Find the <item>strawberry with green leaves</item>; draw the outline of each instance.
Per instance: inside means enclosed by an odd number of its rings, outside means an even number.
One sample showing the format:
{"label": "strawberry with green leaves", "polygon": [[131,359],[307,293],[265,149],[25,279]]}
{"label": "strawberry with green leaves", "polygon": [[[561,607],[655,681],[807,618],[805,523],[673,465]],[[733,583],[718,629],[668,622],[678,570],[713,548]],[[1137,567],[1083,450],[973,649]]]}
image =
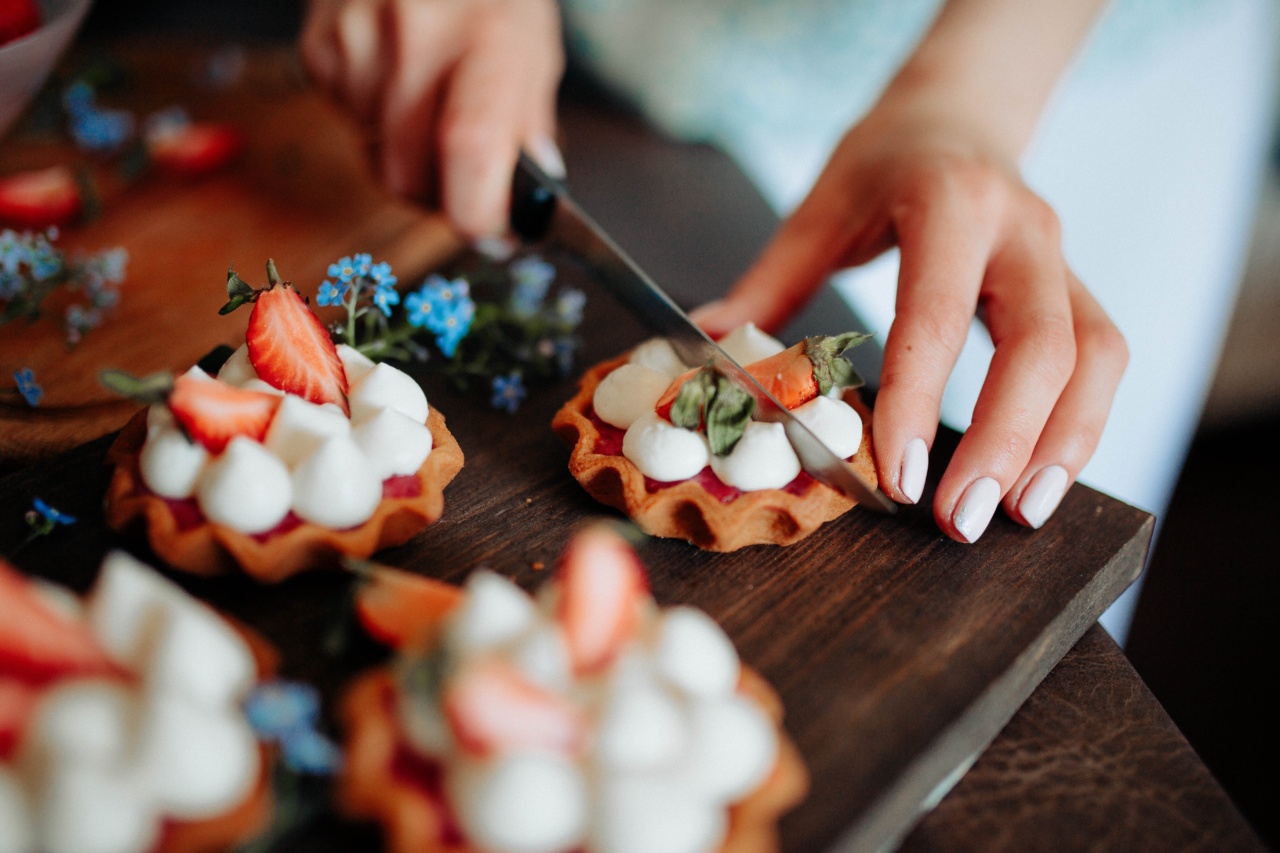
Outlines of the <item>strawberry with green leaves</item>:
{"label": "strawberry with green leaves", "polygon": [[272,259],[267,261],[268,285],[260,289],[254,289],[229,269],[227,280],[228,301],[219,312],[225,314],[247,303],[254,304],[246,333],[246,339],[250,360],[258,377],[274,387],[317,404],[333,403],[349,416],[348,381],[332,338],[305,298],[289,282],[281,280]]}

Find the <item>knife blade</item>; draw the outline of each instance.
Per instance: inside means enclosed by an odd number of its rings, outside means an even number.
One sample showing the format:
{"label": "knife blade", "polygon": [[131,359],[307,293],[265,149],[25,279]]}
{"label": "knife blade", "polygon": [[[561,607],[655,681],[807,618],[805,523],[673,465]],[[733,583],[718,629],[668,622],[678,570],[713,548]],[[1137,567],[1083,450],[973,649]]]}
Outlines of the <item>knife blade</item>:
{"label": "knife blade", "polygon": [[709,364],[755,398],[757,419],[780,423],[804,470],[816,479],[870,509],[893,514],[898,507],[864,479],[844,460],[838,457],[683,312],[574,201],[563,184],[547,176],[530,157],[521,152],[514,176],[510,218],[512,229],[525,242],[541,242],[567,250],[587,265],[598,281],[653,332],[668,339],[679,356],[689,365]]}

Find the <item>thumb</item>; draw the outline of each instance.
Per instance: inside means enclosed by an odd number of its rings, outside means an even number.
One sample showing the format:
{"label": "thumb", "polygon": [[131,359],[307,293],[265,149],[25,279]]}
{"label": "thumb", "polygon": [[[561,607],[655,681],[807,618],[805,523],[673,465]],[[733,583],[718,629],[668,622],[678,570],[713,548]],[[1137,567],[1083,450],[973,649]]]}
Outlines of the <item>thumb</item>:
{"label": "thumb", "polygon": [[712,337],[721,336],[747,322],[753,322],[762,329],[772,332],[784,325],[809,299],[841,261],[847,252],[848,238],[842,233],[847,224],[844,216],[834,215],[811,195],[785,222],[749,270],[734,284],[723,298],[702,306],[691,313],[690,317]]}

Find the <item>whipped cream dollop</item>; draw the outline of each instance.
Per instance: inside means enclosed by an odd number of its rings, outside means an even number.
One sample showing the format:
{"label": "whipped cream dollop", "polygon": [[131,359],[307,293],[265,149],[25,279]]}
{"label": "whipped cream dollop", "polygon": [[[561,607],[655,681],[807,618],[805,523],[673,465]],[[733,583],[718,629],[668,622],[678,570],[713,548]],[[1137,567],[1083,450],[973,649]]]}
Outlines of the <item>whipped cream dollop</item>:
{"label": "whipped cream dollop", "polygon": [[8,853],[142,853],[155,847],[168,820],[201,820],[238,807],[255,790],[261,770],[260,747],[240,705],[257,677],[255,660],[245,640],[213,610],[132,557],[117,551],[107,557],[97,582],[78,618],[129,677],[65,677],[41,692],[12,762],[0,765],[0,849]]}
{"label": "whipped cream dollop", "polygon": [[[710,453],[705,437],[698,431],[677,427],[655,412],[656,405],[673,381],[689,370],[666,339],[652,338],[633,349],[627,363],[610,372],[599,382],[593,397],[593,409],[602,421],[625,431],[621,453],[648,477],[664,483],[692,478],[708,464],[723,483],[743,491],[783,488],[801,472],[800,464],[780,425],[752,421],[729,455],[718,458]],[[840,397],[844,389],[835,386],[829,395],[817,397],[793,409],[793,414],[839,457],[847,459],[856,454],[863,438],[863,422],[857,411]],[[718,343],[739,364],[748,365],[784,351],[787,346],[749,322],[725,335]]]}
{"label": "whipped cream dollop", "polygon": [[[532,598],[507,578],[481,569],[470,576],[461,605],[451,614],[435,649],[401,661],[398,715],[410,747],[441,767],[443,792],[468,842],[491,853],[710,853],[722,843],[728,830],[728,808],[761,785],[776,763],[780,741],[775,723],[754,701],[737,691],[741,665],[731,640],[713,619],[693,607],[658,608],[641,583],[629,585],[599,566],[566,568],[588,578],[591,593],[570,603],[572,581],[560,576]],[[595,643],[602,635],[614,644],[604,666],[575,667],[574,643]],[[423,667],[442,675],[434,681],[422,678]]]}
{"label": "whipped cream dollop", "polygon": [[430,411],[424,391],[413,378],[389,364],[376,364],[350,346],[336,347],[349,384],[350,418],[336,404],[319,405],[271,386],[255,373],[245,345],[230,356],[214,379],[195,366],[187,373],[203,380],[223,382],[241,388],[263,390],[284,396],[261,443],[246,437],[235,438],[216,456],[181,432],[165,405],[153,405],[148,412],[148,434],[139,457],[139,471],[145,485],[159,496],[177,500],[195,498],[207,519],[247,534],[266,533],[277,526],[292,512],[302,520],[337,529],[355,527],[370,519],[380,502],[384,479],[415,474],[429,455],[434,442],[425,422]]}

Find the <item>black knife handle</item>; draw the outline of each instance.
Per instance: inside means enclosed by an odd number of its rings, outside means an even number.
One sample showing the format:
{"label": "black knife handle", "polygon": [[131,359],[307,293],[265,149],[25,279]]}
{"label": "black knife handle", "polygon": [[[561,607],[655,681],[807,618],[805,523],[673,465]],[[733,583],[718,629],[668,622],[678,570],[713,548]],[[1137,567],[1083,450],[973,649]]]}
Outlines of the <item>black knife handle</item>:
{"label": "black knife handle", "polygon": [[513,232],[525,242],[536,242],[546,235],[554,215],[557,201],[553,182],[532,160],[527,154],[521,152],[513,178],[510,211],[510,225]]}

